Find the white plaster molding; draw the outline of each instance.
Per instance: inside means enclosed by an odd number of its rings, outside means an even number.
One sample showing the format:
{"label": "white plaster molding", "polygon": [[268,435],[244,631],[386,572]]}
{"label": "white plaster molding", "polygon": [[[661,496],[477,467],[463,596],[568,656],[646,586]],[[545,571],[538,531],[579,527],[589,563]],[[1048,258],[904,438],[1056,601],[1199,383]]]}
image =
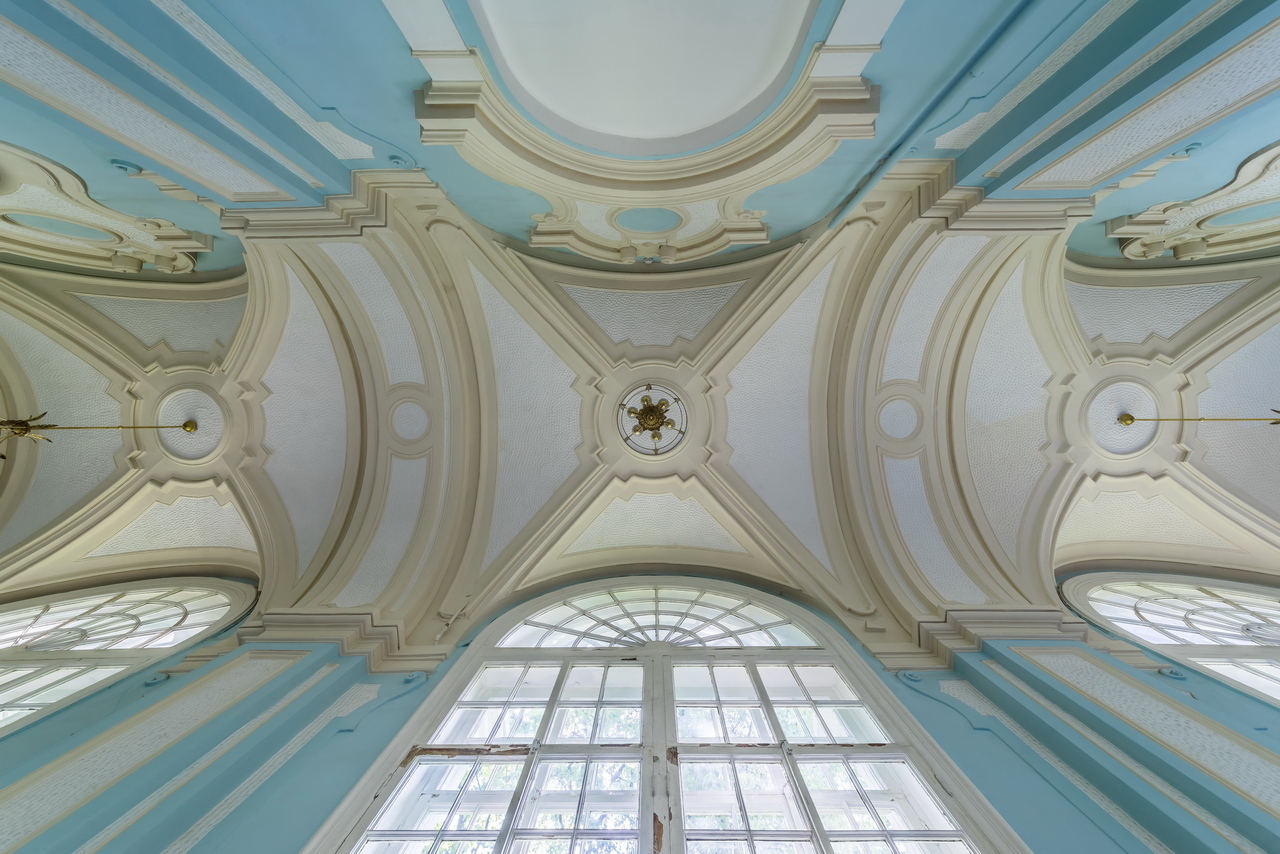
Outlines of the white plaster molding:
{"label": "white plaster molding", "polygon": [[1134,5],[1138,0],[1114,0],[1105,4],[1082,25],[1076,29],[1044,60],[1028,74],[1018,76],[1016,85],[990,108],[974,115],[960,125],[938,136],[934,144],[940,149],[966,150],[1000,120],[1020,104]]}
{"label": "white plaster molding", "polygon": [[224,664],[203,677],[6,788],[0,791],[0,849],[12,850],[74,810],[285,671],[304,654],[286,651],[248,652]]}
{"label": "white plaster molding", "polygon": [[[487,325],[492,352],[496,386],[498,453],[493,515],[482,566],[487,568],[578,467],[577,447],[583,442],[579,419],[583,400],[573,386],[576,374],[473,265],[471,271]],[[528,417],[533,411],[555,415],[549,422],[540,418],[536,429],[531,430]]]}
{"label": "white plaster molding", "polygon": [[119,532],[89,553],[90,557],[176,548],[233,548],[257,552],[256,540],[235,505],[229,502],[222,504],[213,496],[180,496],[171,503],[155,502]]}
{"label": "white plaster molding", "polygon": [[294,607],[285,609],[269,610],[263,613],[260,627],[246,626],[239,631],[239,640],[247,645],[287,643],[336,643],[342,655],[360,655],[365,657],[369,670],[375,672],[390,672],[433,671],[453,650],[452,645],[413,646],[406,643],[404,627],[398,622],[384,622],[376,609],[338,611],[329,607],[311,609]]}
{"label": "white plaster molding", "polygon": [[[944,622],[921,622],[918,627],[920,646],[933,655],[943,668],[953,668],[955,654],[981,651],[986,641],[1028,639],[1102,642],[1102,638],[1093,632],[1087,623],[1061,608],[1023,608],[1019,609],[949,609]],[[905,662],[899,665],[889,663],[890,667],[920,667]]]}
{"label": "white plaster molding", "polygon": [[1182,757],[1246,800],[1271,813],[1280,812],[1280,756],[1203,715],[1097,661],[1089,654],[1079,650],[1026,649],[1019,651],[1029,660],[1177,755]]}
{"label": "white plaster molding", "polygon": [[688,206],[719,198],[721,223],[695,237],[671,235],[668,244],[676,249],[676,261],[704,257],[739,242],[760,242],[764,237],[757,215],[744,211],[741,204],[754,190],[796,177],[822,162],[845,139],[871,139],[878,103],[876,90],[857,77],[812,77],[806,69],[803,79],[771,114],[753,128],[726,143],[706,151],[670,158],[627,161],[589,152],[554,139],[530,123],[503,98],[486,72],[483,80],[434,80],[425,91],[418,112],[424,144],[453,145],[470,164],[495,178],[542,194],[553,205],[533,233],[541,245],[563,246],[603,260],[623,261],[622,246],[582,225],[576,206],[584,201],[618,208]]}
{"label": "white plaster molding", "polygon": [[1280,88],[1280,22],[1272,22],[1114,123],[1019,184],[1018,190],[1092,189],[1172,147],[1183,138],[1238,111]]}
{"label": "white plaster molding", "polygon": [[994,660],[985,664],[995,673],[1020,691],[1036,704],[1113,759],[1119,766],[1128,770],[1223,838],[1225,842],[1244,854],[1268,854],[1218,818],[1198,802],[1171,784],[1163,774],[1154,771],[1053,702]]}
{"label": "white plaster molding", "polygon": [[342,273],[363,305],[373,326],[382,352],[389,383],[394,384],[402,382],[424,384],[425,379],[417,337],[401,299],[379,262],[365,246],[354,242],[335,242],[319,244]]}
{"label": "white plaster molding", "polygon": [[[0,142],[0,253],[47,262],[91,269],[136,272],[149,263],[162,272],[187,273],[194,269],[194,254],[212,249],[212,238],[200,233],[187,231],[166,220],[139,218],[121,214],[92,200],[82,179],[61,165],[23,149]],[[79,233],[66,233],[27,224],[21,220],[28,215],[64,223]]]}
{"label": "white plaster molding", "polygon": [[339,665],[331,663],[323,666],[279,700],[249,721],[137,803],[132,808],[75,850],[74,854],[94,854],[136,821],[248,737],[336,669]]}
{"label": "white plaster molding", "polygon": [[898,379],[919,380],[926,348],[932,336],[935,323],[944,302],[973,260],[988,244],[989,238],[975,235],[944,236],[932,249],[911,282],[897,310],[883,361],[882,382]]}
{"label": "white plaster molding", "polygon": [[380,685],[360,683],[351,687],[299,732],[283,747],[275,753],[176,840],[164,849],[163,854],[186,854],[234,810],[246,800],[290,759],[321,733],[333,720],[348,716],[376,699],[380,689]]}
{"label": "white plaster molding", "polygon": [[[124,445],[116,431],[89,431],[66,431],[54,439],[55,445],[46,449],[11,439],[0,448],[10,458],[2,465],[15,466],[20,454],[35,454],[36,467],[27,496],[6,495],[7,500],[17,502],[17,508],[0,531],[0,551],[11,548],[57,519],[117,472],[114,456]],[[4,413],[6,417],[22,418],[48,411],[54,423],[121,424],[121,404],[108,393],[112,384],[108,377],[51,337],[13,315],[0,311],[0,336],[10,348],[34,390],[38,402],[33,412]]]}
{"label": "white plaster molding", "polygon": [[148,348],[154,348],[163,340],[172,350],[207,353],[225,349],[232,343],[244,314],[247,301],[247,295],[205,300],[136,298],[102,294],[74,294],[81,300],[120,325]]}
{"label": "white plaster molding", "polygon": [[[818,509],[809,426],[810,385],[821,313],[835,265],[834,258],[807,284],[794,301],[728,373],[730,389],[725,395],[728,422],[725,440],[732,449],[731,466],[820,563],[832,572],[832,565],[824,538]],[[767,400],[775,412],[788,412],[789,428],[786,437],[780,440],[769,430],[759,430],[759,406]]]}
{"label": "white plaster molding", "polygon": [[1243,161],[1231,182],[1217,190],[1193,200],[1168,202],[1152,206],[1141,213],[1123,216],[1106,222],[1106,235],[1118,239],[1124,256],[1138,260],[1160,257],[1171,250],[1175,259],[1182,261],[1230,255],[1267,249],[1280,245],[1280,216],[1269,216],[1253,221],[1225,224],[1215,222],[1220,217],[1244,211],[1253,206],[1280,200],[1280,145],[1275,145]]}
{"label": "white plaster molding", "polygon": [[1005,553],[1015,562],[1019,561],[1018,536],[1035,487],[1050,465],[1044,450],[1049,444],[1046,421],[1050,397],[1045,388],[1054,374],[1044,360],[1029,322],[1023,295],[1025,263],[1020,264],[1004,285],[985,320],[969,369],[965,402],[965,441],[970,473],[980,505]]}
{"label": "white plaster molding", "polygon": [[426,492],[429,470],[429,458],[411,459],[392,457],[385,501],[375,534],[356,571],[332,602],[339,607],[352,607],[374,602],[392,580],[412,545]]}
{"label": "white plaster molding", "polygon": [[1201,31],[1240,4],[1244,0],[1218,0],[1212,6],[1193,19],[1150,51],[1097,88],[1090,91],[1089,95],[1006,156],[986,173],[986,177],[998,177],[1006,170],[1083,116],[1155,64],[1172,53]]}
{"label": "white plaster molding", "polygon": [[330,123],[317,121],[238,51],[206,22],[180,0],[151,0],[155,5],[259,92],[285,115],[338,158],[344,160],[373,158],[373,147],[347,134]]}
{"label": "white plaster molding", "polygon": [[1146,497],[1135,491],[1104,492],[1091,499],[1083,496],[1077,499],[1059,529],[1056,544],[1059,548],[1083,543],[1110,540],[1116,541],[1161,543],[1238,551],[1237,547],[1161,495]]}
{"label": "white plaster molding", "polygon": [[178,125],[8,21],[0,17],[0,80],[18,89],[234,201],[289,201],[292,196]]}
{"label": "white plaster molding", "polygon": [[77,8],[66,0],[44,0],[50,5],[128,60],[167,86],[209,116],[312,186],[319,187],[323,184],[295,163],[161,67],[146,57],[97,21]]}
{"label": "white plaster molding", "polygon": [[965,680],[952,679],[939,682],[939,690],[971,708],[979,714],[996,719],[1016,737],[1028,746],[1033,752],[1093,801],[1145,845],[1155,854],[1176,854],[1136,820],[1085,778],[984,695],[971,683]]}
{"label": "white plaster molding", "polygon": [[973,604],[987,602],[988,598],[961,566],[939,527],[924,481],[920,457],[901,459],[885,457],[882,463],[894,520],[907,550],[920,573],[945,601]]}
{"label": "white plaster molding", "polygon": [[1168,341],[1189,324],[1246,284],[1248,280],[1191,285],[1130,287],[1080,284],[1067,280],[1065,286],[1072,309],[1087,337],[1091,339],[1103,338],[1110,343],[1143,343],[1153,334]]}
{"label": "white plaster molding", "polygon": [[298,552],[297,574],[303,574],[316,554],[335,512],[347,461],[347,424],[343,374],[322,316],[292,267],[286,267],[289,295],[288,315],[275,355],[261,381],[271,394],[262,404],[267,424],[262,444],[268,455],[263,467],[279,492],[290,518]]}
{"label": "white plaster molding", "polygon": [[390,217],[389,200],[392,194],[426,196],[442,204],[445,200],[444,194],[420,169],[406,170],[355,170],[351,172],[352,193],[325,196],[324,205],[307,208],[252,208],[228,209],[221,213],[219,225],[222,231],[237,234],[245,240],[354,237],[362,235],[366,229],[387,226]]}
{"label": "white plaster molding", "polygon": [[671,493],[654,493],[638,492],[626,499],[614,498],[564,552],[570,554],[612,548],[654,547],[682,547],[746,553],[746,549],[693,497],[682,499]]}
{"label": "white plaster molding", "polygon": [[735,295],[745,282],[725,285],[685,289],[638,291],[634,289],[589,288],[564,284],[559,285],[601,328],[616,345],[629,340],[632,346],[672,346],[677,338],[692,341]]}

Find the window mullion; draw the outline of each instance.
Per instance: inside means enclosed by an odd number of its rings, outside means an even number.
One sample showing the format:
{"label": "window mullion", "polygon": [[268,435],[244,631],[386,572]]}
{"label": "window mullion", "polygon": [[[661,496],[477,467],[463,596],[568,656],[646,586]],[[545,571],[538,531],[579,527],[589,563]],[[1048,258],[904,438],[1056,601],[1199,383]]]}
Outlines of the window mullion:
{"label": "window mullion", "polygon": [[[650,781],[647,806],[642,800],[640,848],[658,854],[683,854],[683,818],[680,800],[678,755],[672,682],[672,659],[666,655],[651,657],[646,663],[646,683],[649,687],[645,699],[644,721],[649,729],[646,740]],[[661,844],[657,841],[656,832],[659,822],[663,828]],[[651,817],[648,823],[642,818],[647,812]]]}
{"label": "window mullion", "polygon": [[786,738],[779,719],[765,690],[762,680],[757,671],[757,661],[753,659],[745,662],[753,684],[782,753],[783,761],[808,821],[812,838],[821,854],[834,854],[833,846],[823,827],[815,804],[802,778],[799,767],[793,756],[790,743]]}
{"label": "window mullion", "polygon": [[[527,757],[509,804],[507,818],[496,839],[493,851],[497,854],[502,854],[508,849],[521,806],[522,800],[539,757],[541,743],[545,738],[564,683],[571,664],[561,661],[560,669],[547,701],[542,718],[533,741],[530,743]],[[509,697],[514,697],[519,688],[519,680]],[[528,664],[524,670],[527,675]]]}

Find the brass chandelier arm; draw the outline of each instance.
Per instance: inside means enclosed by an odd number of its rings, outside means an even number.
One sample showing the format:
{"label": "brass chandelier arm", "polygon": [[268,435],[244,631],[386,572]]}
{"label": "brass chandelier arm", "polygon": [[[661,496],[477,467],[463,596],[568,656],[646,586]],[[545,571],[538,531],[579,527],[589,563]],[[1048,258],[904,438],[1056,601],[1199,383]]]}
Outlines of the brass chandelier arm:
{"label": "brass chandelier arm", "polygon": [[1116,419],[1121,425],[1128,426],[1136,422],[1157,422],[1161,421],[1178,422],[1267,422],[1273,425],[1280,425],[1280,410],[1271,410],[1278,415],[1271,417],[1208,417],[1186,418],[1140,418],[1128,413],[1123,413]]}
{"label": "brass chandelier arm", "polygon": [[[42,430],[89,430],[116,429],[120,430],[127,429],[182,429],[187,433],[195,432],[198,428],[197,422],[189,420],[181,424],[171,425],[126,425],[104,426],[62,426],[54,425],[38,428]],[[37,429],[34,425],[31,429]]]}

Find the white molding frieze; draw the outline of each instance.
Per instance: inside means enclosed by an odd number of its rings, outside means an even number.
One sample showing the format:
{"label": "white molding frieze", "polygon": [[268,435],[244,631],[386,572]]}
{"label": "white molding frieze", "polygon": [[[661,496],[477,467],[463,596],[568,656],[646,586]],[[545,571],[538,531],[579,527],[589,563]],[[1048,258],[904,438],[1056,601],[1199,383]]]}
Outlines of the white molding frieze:
{"label": "white molding frieze", "polygon": [[[194,270],[195,254],[212,250],[212,237],[183,229],[166,220],[131,217],[93,201],[80,177],[61,165],[16,146],[0,143],[0,253],[38,261],[101,270],[138,273],[146,263],[163,273],[188,273]],[[36,222],[49,222],[49,228],[36,227],[27,217],[37,217]]]}
{"label": "white molding frieze", "polygon": [[[417,111],[424,145],[453,145],[467,162],[496,179],[541,193],[551,204],[552,210],[535,218],[531,233],[531,245],[566,248],[597,260],[627,263],[651,256],[665,262],[696,260],[733,246],[768,242],[767,228],[759,221],[764,212],[745,210],[744,200],[758,189],[795,178],[820,164],[843,140],[873,138],[879,90],[860,77],[819,77],[811,75],[818,53],[812,55],[801,80],[774,111],[754,127],[726,143],[705,151],[664,159],[619,159],[583,150],[549,136],[508,103],[480,61],[481,80],[434,79],[423,91]],[[669,230],[642,235],[618,229],[611,219],[623,210],[663,206],[676,211],[681,220]],[[713,220],[707,215],[712,204],[718,207]],[[603,222],[595,206],[606,206]]]}

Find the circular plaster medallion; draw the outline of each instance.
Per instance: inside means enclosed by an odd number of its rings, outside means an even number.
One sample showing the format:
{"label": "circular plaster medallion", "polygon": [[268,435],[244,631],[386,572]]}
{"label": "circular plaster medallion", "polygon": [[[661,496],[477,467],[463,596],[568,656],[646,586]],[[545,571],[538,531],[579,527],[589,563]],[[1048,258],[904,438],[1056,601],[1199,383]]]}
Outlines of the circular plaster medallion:
{"label": "circular plaster medallion", "polygon": [[667,231],[679,225],[682,218],[680,214],[675,211],[664,208],[633,208],[620,213],[614,218],[617,225],[632,231],[650,233],[662,232]]}
{"label": "circular plaster medallion", "polygon": [[396,406],[392,414],[392,422],[393,428],[398,437],[404,441],[411,442],[419,440],[425,436],[430,425],[428,414],[420,404],[410,400],[405,400]]}
{"label": "circular plaster medallion", "polygon": [[879,421],[881,429],[885,435],[897,439],[904,439],[913,434],[919,423],[919,414],[914,404],[909,400],[902,398],[896,398],[886,403],[881,409],[879,415]]}
{"label": "circular plaster medallion", "polygon": [[1140,421],[1127,425],[1121,424],[1118,419],[1123,414],[1127,413],[1137,418],[1154,418],[1157,414],[1156,402],[1149,391],[1134,383],[1120,381],[1107,386],[1100,390],[1089,405],[1088,414],[1088,427],[1095,443],[1102,449],[1115,454],[1133,454],[1145,448],[1153,439],[1157,428],[1157,423]]}
{"label": "circular plaster medallion", "polygon": [[159,425],[176,425],[192,419],[198,424],[197,430],[189,433],[179,429],[158,430],[162,447],[172,455],[183,460],[196,460],[209,456],[218,446],[222,439],[224,427],[224,415],[219,405],[209,394],[197,389],[181,389],[170,394],[163,400],[158,410]]}
{"label": "circular plaster medallion", "polygon": [[683,440],[687,426],[687,413],[684,403],[676,392],[667,387],[653,383],[645,383],[634,388],[624,396],[618,406],[618,426],[621,437],[629,447],[645,455],[654,456],[669,452]]}

